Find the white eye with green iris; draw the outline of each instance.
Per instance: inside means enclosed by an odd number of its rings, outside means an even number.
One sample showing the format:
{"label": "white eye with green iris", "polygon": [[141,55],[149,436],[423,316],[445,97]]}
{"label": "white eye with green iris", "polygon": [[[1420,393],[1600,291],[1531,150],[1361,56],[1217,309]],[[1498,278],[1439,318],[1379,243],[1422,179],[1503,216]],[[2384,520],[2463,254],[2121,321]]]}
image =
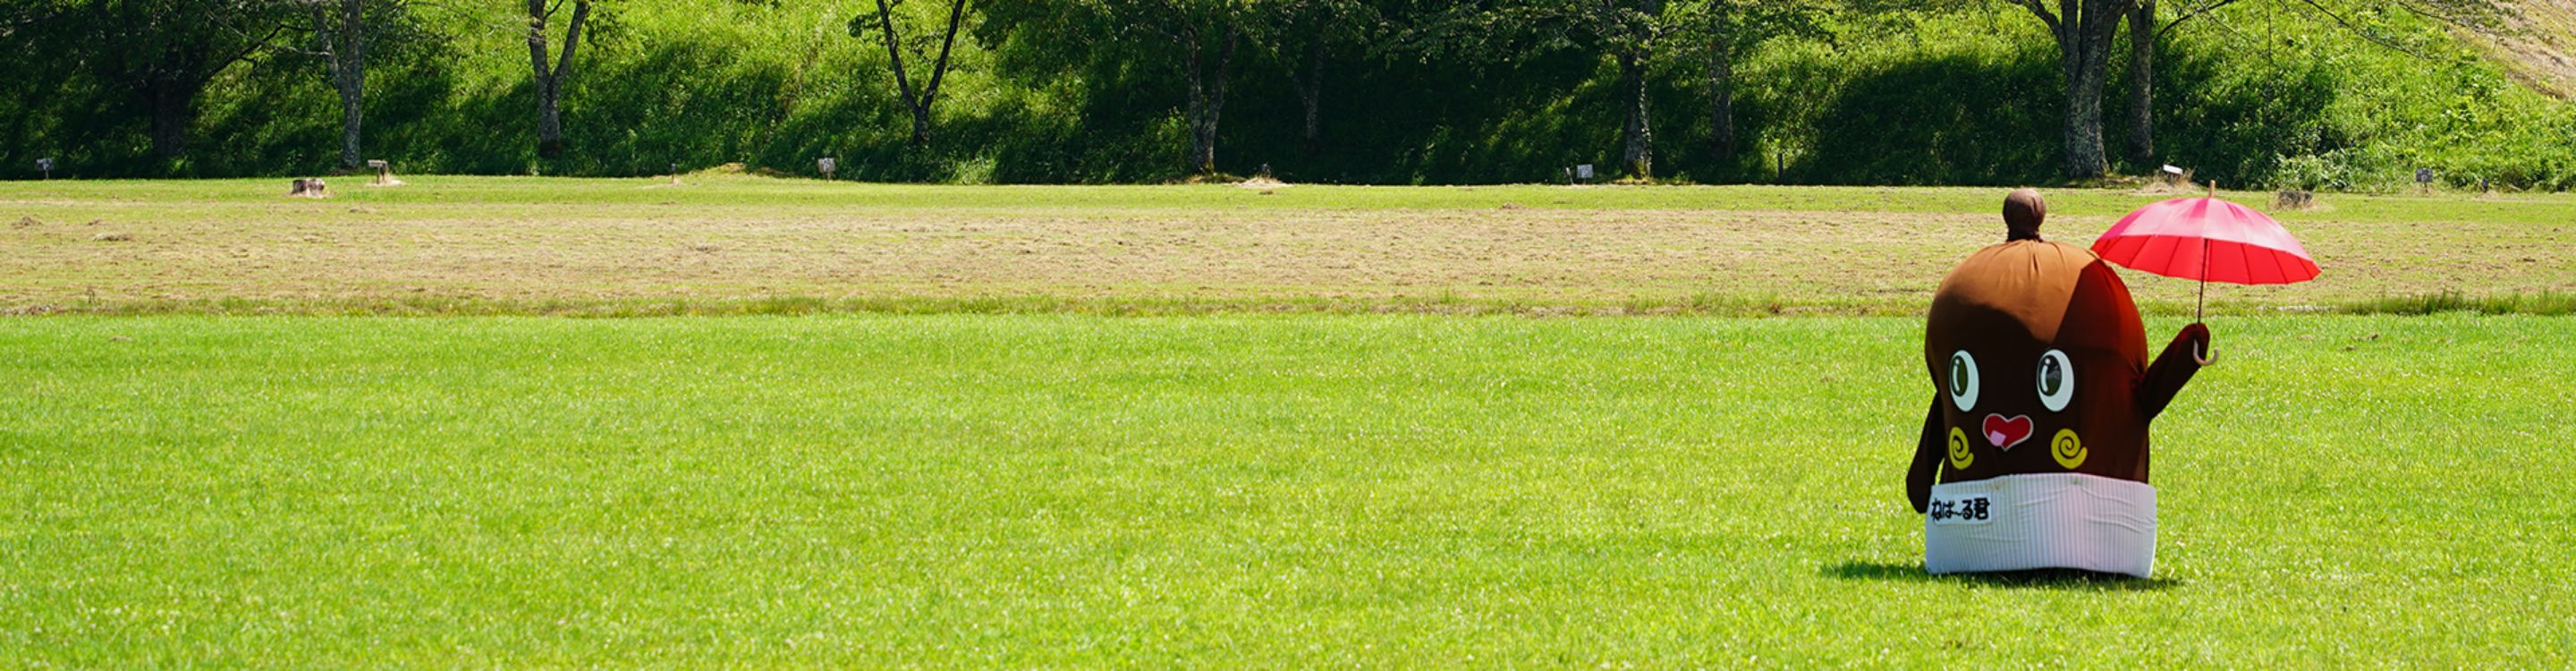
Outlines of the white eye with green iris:
{"label": "white eye with green iris", "polygon": [[2041,356],[2037,368],[2037,391],[2043,406],[2052,412],[2062,411],[2070,404],[2074,391],[2074,373],[2071,360],[2063,351],[2052,349]]}
{"label": "white eye with green iris", "polygon": [[1948,396],[1960,412],[1968,412],[1976,406],[1980,391],[1980,374],[1974,357],[1965,350],[1958,350],[1950,357],[1945,386]]}

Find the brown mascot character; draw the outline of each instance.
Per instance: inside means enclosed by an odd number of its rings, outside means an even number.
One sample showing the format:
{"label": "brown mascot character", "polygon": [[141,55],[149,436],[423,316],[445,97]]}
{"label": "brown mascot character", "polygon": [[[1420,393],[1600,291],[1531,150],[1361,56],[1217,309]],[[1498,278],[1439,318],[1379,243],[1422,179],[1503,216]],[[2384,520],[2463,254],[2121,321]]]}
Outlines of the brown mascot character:
{"label": "brown mascot character", "polygon": [[2124,283],[2108,264],[2084,248],[2040,239],[2045,204],[2036,192],[2024,188],[2009,195],[2004,208],[2008,241],[1977,251],[1942,280],[1928,314],[1925,361],[1937,387],[1906,482],[1911,504],[1926,517],[1926,567],[1932,574],[2058,568],[2146,576],[2152,569],[2156,520],[2155,491],[2149,484],[2149,425],[2206,360],[2209,332],[2203,324],[2190,324],[2149,364],[2142,322]]}

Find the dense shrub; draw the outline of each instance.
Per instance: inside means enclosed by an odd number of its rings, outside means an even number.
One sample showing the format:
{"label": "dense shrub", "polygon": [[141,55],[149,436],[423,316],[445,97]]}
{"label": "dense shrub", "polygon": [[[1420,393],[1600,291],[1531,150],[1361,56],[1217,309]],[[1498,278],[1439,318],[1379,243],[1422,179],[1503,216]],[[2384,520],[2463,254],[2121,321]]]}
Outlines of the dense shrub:
{"label": "dense shrub", "polygon": [[[810,175],[816,156],[838,156],[845,179],[967,182],[1138,182],[1181,178],[1186,140],[1178,65],[1149,51],[1084,49],[1093,39],[982,27],[963,39],[929,146],[915,146],[875,35],[848,28],[861,3],[630,0],[607,4],[562,102],[569,153],[541,161],[533,149],[534,92],[509,3],[425,4],[418,18],[433,38],[386,49],[370,71],[366,151],[413,172],[639,175],[732,162]],[[2379,46],[2296,8],[2255,3],[2225,10],[2225,27],[2189,26],[2163,41],[2156,78],[2157,155],[2140,166],[2118,159],[2114,169],[2141,174],[2169,162],[2231,184],[2370,190],[2403,189],[2417,167],[2433,168],[2446,184],[2560,190],[2576,184],[2576,112],[2515,82],[2434,26],[2405,14],[2371,17],[2371,28],[2401,37],[2416,53]],[[1830,20],[1824,38],[1774,40],[1737,66],[1735,150],[1716,156],[1709,141],[1708,104],[1697,59],[1677,55],[1650,64],[1658,174],[1687,181],[1991,185],[2053,182],[2060,171],[2062,99],[2055,47],[2025,11],[1996,7],[1949,14],[1847,14]],[[1327,60],[1320,147],[1304,147],[1301,106],[1289,82],[1295,52],[1247,43],[1231,80],[1217,155],[1221,171],[1247,175],[1265,164],[1290,181],[1399,183],[1552,182],[1571,164],[1614,164],[1623,116],[1615,98],[1617,69],[1606,56],[1563,41],[1534,41],[1506,55],[1342,49]],[[310,174],[330,169],[336,157],[337,103],[316,59],[280,52],[225,71],[204,97],[186,160],[151,160],[145,122],[119,88],[62,62],[0,72],[0,178],[32,178],[34,157],[56,156],[69,176]],[[2115,158],[2125,133],[2125,66],[2115,57],[2103,118]],[[909,19],[929,25],[940,3],[909,3]]]}

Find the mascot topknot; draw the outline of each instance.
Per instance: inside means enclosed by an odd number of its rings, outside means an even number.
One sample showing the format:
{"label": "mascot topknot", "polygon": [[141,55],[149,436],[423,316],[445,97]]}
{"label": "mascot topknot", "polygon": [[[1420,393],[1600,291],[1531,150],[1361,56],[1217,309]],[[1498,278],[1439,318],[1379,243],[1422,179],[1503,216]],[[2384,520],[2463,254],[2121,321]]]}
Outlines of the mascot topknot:
{"label": "mascot topknot", "polygon": [[2010,193],[2004,207],[2007,241],[1977,251],[1942,280],[1928,315],[1924,357],[1937,390],[1906,480],[1911,504],[1926,517],[1926,569],[1933,574],[2063,568],[2146,577],[2153,568],[2157,499],[2149,480],[2149,425],[2206,361],[2210,332],[2199,322],[2186,326],[2150,365],[2142,322],[2126,286],[2110,266],[2085,248],[2043,240],[2038,233],[2046,207],[2037,193],[2026,189]]}

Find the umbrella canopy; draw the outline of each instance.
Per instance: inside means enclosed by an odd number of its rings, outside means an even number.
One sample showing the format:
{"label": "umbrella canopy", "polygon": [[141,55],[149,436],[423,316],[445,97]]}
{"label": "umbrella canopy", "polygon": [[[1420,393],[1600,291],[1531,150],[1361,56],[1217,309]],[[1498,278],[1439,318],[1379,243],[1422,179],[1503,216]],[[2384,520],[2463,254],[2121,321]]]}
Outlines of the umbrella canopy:
{"label": "umbrella canopy", "polygon": [[2314,279],[2321,271],[2302,245],[2273,218],[2238,204],[2214,198],[2178,198],[2144,206],[2123,217],[2091,245],[2093,251],[2105,259],[2129,268],[2177,278],[2245,284],[2286,284]]}

